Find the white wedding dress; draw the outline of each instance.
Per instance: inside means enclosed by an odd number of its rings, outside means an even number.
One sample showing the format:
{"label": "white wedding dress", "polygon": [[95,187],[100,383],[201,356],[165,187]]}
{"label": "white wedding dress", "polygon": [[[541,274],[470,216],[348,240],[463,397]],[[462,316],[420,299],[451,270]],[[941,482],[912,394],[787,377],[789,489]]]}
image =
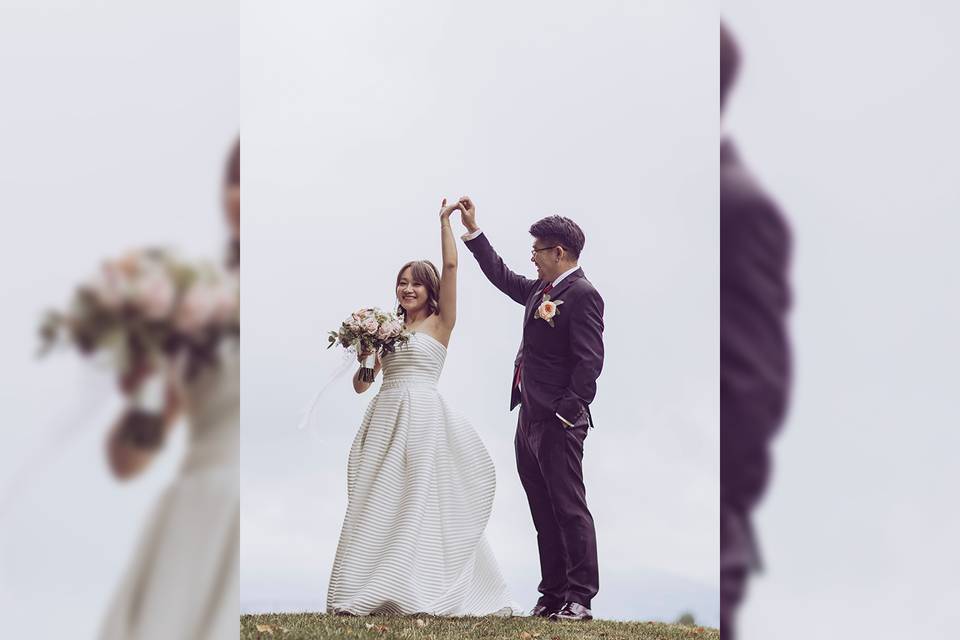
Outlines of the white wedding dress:
{"label": "white wedding dress", "polygon": [[240,393],[239,378],[239,346],[233,341],[221,345],[219,365],[204,370],[183,388],[189,439],[184,459],[176,477],[161,497],[144,532],[138,549],[105,617],[100,636],[103,640],[213,640],[239,638],[240,622],[237,593],[237,573],[239,530],[238,462]]}
{"label": "white wedding dress", "polygon": [[357,614],[510,615],[515,612],[501,572],[483,534],[492,509],[496,481],[493,463],[477,433],[465,419],[449,407],[436,389],[446,355],[446,347],[427,334],[414,332],[409,343],[383,358],[383,381],[378,394],[371,400],[351,449],[348,464],[348,506],[334,562],[327,599],[327,612]]}

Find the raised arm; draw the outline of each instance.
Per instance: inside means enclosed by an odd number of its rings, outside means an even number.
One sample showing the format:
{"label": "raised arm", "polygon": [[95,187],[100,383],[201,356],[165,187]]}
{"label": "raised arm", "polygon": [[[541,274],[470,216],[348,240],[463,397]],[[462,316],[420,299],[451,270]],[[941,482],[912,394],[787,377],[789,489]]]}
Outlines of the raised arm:
{"label": "raised arm", "polygon": [[448,340],[456,321],[457,285],[458,252],[450,221],[450,217],[453,211],[460,209],[460,204],[447,205],[447,201],[444,197],[441,206],[440,216],[441,226],[442,270],[440,279],[439,302],[439,318],[440,324]]}
{"label": "raised arm", "polygon": [[460,198],[461,218],[468,231],[468,235],[479,234],[465,241],[468,248],[474,256],[483,272],[491,283],[519,304],[525,305],[528,299],[537,288],[539,281],[523,277],[509,269],[480,230],[476,222],[476,210],[474,205],[468,197]]}

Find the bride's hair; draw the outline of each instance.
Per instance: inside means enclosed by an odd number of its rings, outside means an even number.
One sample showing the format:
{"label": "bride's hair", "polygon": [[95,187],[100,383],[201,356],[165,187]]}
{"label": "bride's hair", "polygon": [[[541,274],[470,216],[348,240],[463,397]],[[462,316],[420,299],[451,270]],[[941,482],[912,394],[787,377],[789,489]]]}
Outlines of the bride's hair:
{"label": "bride's hair", "polygon": [[[400,281],[407,268],[410,268],[413,280],[420,282],[426,287],[428,294],[428,300],[427,304],[431,315],[439,313],[439,299],[440,277],[439,272],[434,264],[428,260],[415,260],[407,263],[399,270],[396,281],[395,290],[399,285]],[[402,318],[405,316],[405,311],[402,306],[398,304],[397,315]]]}
{"label": "bride's hair", "polygon": [[[236,138],[227,161],[224,174],[224,187],[240,187],[240,139]],[[233,268],[238,268],[240,264],[240,242],[239,238],[231,238],[228,245],[226,262],[228,267]]]}

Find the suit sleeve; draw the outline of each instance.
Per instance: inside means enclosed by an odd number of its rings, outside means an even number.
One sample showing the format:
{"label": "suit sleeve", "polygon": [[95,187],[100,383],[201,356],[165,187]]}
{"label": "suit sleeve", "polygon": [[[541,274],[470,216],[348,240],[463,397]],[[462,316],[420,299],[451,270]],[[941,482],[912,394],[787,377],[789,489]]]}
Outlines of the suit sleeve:
{"label": "suit sleeve", "polygon": [[489,242],[485,234],[481,233],[477,238],[466,241],[466,245],[477,261],[482,271],[491,283],[517,303],[524,305],[537,287],[539,281],[526,278],[514,272],[508,268]]}
{"label": "suit sleeve", "polygon": [[789,398],[791,366],[786,319],[790,304],[788,269],[790,246],[789,232],[776,209],[764,199],[755,197],[732,205],[721,204],[720,399],[721,419],[721,492],[724,500],[743,510],[752,508],[763,495],[770,471],[770,443],[782,424]]}
{"label": "suit sleeve", "polygon": [[[581,299],[571,308],[570,331],[570,348],[572,363],[570,383],[557,407],[557,414],[570,423],[576,423],[586,411],[586,407],[594,399],[597,387],[596,382],[602,370],[604,357],[603,332],[604,327],[603,316],[604,304],[602,298],[594,289]],[[561,313],[567,309],[560,307]]]}

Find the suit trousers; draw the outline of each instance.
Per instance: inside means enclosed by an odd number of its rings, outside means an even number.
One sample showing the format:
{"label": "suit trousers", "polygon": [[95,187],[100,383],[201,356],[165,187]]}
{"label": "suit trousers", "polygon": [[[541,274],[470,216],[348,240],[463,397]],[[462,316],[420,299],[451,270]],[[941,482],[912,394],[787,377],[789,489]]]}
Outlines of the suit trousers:
{"label": "suit trousers", "polygon": [[726,640],[735,640],[735,620],[737,611],[743,601],[747,586],[749,572],[746,567],[733,567],[725,568],[721,567],[721,600],[720,623],[721,639]]}
{"label": "suit trousers", "polygon": [[540,420],[528,420],[521,405],[515,441],[518,472],[527,497],[536,530],[542,579],[538,588],[541,595],[537,603],[557,608],[565,602],[576,602],[588,608],[599,587],[596,535],[593,518],[588,508],[582,470],[583,447],[589,427],[568,428],[556,417]]}

